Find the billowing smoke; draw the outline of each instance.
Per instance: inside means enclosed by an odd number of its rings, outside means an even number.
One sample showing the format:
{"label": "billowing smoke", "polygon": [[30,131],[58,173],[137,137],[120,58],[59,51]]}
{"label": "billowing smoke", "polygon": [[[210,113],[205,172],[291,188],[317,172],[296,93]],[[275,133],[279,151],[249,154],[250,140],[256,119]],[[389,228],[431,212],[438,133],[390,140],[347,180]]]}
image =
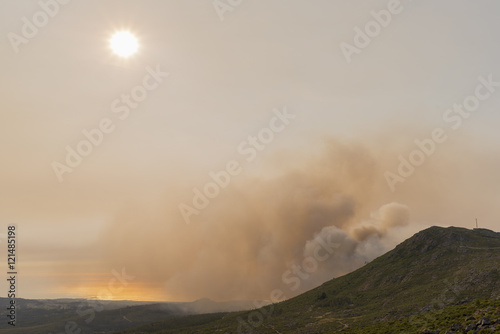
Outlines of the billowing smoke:
{"label": "billowing smoke", "polygon": [[[186,225],[179,211],[179,203],[188,203],[194,187],[202,187],[210,172],[202,166],[196,169],[192,166],[166,171],[161,168],[142,173],[113,165],[96,170],[97,175],[82,172],[75,175],[75,184],[67,184],[80,190],[72,196],[65,196],[63,191],[47,191],[47,197],[40,198],[26,191],[38,220],[55,220],[55,212],[63,217],[50,230],[64,246],[38,247],[34,235],[23,249],[32,261],[53,260],[46,268],[55,275],[46,277],[43,283],[71,296],[96,296],[114,277],[112,273],[125,271],[133,279],[113,298],[156,299],[175,301],[190,301],[206,297],[216,300],[269,299],[273,290],[280,289],[285,297],[290,297],[362,266],[420,230],[432,225],[473,227],[477,216],[481,227],[496,229],[498,213],[495,204],[498,200],[497,183],[500,160],[494,150],[477,150],[464,135],[444,144],[392,192],[384,176],[386,170],[397,172],[400,155],[407,156],[415,148],[412,142],[414,134],[409,131],[387,131],[387,135],[355,143],[330,139],[305,145],[306,149],[287,150],[271,148],[264,150],[252,164],[242,165],[242,173],[232,178],[229,185]],[[75,216],[85,216],[98,212],[103,213],[99,222],[65,223]],[[21,212],[12,199],[10,212]]]}
{"label": "billowing smoke", "polygon": [[390,229],[395,227],[408,225],[409,221],[409,208],[405,205],[397,203],[391,203],[381,206],[377,211],[372,213],[370,220],[354,228],[352,231],[354,238],[361,241],[365,240],[369,237],[375,235],[382,237],[387,234]]}
{"label": "billowing smoke", "polygon": [[[371,218],[368,222],[352,228],[350,233],[335,226],[324,227],[314,238],[306,243],[304,250],[304,259],[310,259],[302,263],[312,263],[310,279],[304,280],[304,288],[308,289],[316,286],[329,279],[343,275],[356,269],[387,251],[390,247],[384,237],[395,227],[407,226],[409,222],[409,210],[407,206],[397,203],[390,203],[382,206],[371,214]],[[305,271],[309,270],[304,266]]]}
{"label": "billowing smoke", "polygon": [[[206,210],[187,225],[180,218],[173,199],[167,201],[163,214],[148,218],[146,211],[130,210],[117,219],[102,239],[103,254],[110,260],[109,265],[124,267],[139,280],[149,282],[164,291],[166,299],[191,300],[206,297],[218,300],[251,299],[268,299],[271,291],[281,289],[286,297],[290,297],[330,279],[355,269],[386,251],[390,247],[384,238],[396,227],[405,226],[409,221],[409,210],[404,204],[390,203],[376,208],[373,194],[381,174],[378,165],[368,151],[359,146],[330,141],[323,152],[316,158],[300,159],[306,163],[279,162],[280,172],[270,176],[262,175],[258,178],[242,175],[237,178],[212,201]],[[316,249],[322,243],[326,249]]]}

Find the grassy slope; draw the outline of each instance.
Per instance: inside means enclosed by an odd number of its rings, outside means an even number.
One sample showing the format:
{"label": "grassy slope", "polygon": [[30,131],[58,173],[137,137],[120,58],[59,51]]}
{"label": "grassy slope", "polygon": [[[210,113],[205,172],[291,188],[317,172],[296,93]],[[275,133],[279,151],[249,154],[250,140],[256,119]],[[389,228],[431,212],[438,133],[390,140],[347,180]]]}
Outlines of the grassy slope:
{"label": "grassy slope", "polygon": [[[125,333],[238,333],[238,325],[242,333],[331,333],[344,329],[352,330],[376,323],[384,323],[441,308],[447,305],[476,300],[492,300],[500,298],[500,287],[498,265],[500,261],[500,234],[485,230],[469,230],[461,228],[445,228],[433,227],[415,235],[391,251],[352,273],[330,281],[317,288],[284,302],[263,308],[260,312],[264,319],[262,324],[258,312],[246,312],[221,314],[218,319],[214,314],[215,321],[202,324],[197,315],[181,320],[187,325],[181,328],[171,319],[152,325],[136,328]],[[248,325],[249,318],[255,326]]]}
{"label": "grassy slope", "polygon": [[417,315],[396,320],[379,323],[359,328],[349,328],[342,333],[349,334],[390,334],[413,333],[421,333],[425,330],[439,331],[440,334],[444,334],[448,331],[452,331],[453,326],[459,323],[455,333],[467,333],[466,329],[468,325],[477,324],[479,319],[488,318],[496,322],[496,331],[489,329],[479,329],[480,333],[500,333],[500,300],[485,300],[483,301],[470,302],[465,304],[448,306],[444,308],[430,311]]}

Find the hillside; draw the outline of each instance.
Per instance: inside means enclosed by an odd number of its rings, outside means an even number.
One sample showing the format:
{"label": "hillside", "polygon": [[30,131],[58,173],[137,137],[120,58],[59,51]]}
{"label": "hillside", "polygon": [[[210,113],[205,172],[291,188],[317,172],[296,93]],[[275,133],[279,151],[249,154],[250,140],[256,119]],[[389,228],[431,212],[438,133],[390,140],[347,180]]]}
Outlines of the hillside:
{"label": "hillside", "polygon": [[[483,304],[491,308],[488,312],[496,314],[500,297],[500,233],[482,229],[473,229],[432,227],[418,233],[389,252],[354,272],[327,282],[317,288],[289,300],[250,312],[215,314],[203,318],[192,316],[167,320],[139,327],[123,333],[333,333],[341,330],[354,333],[382,332],[397,322],[406,323],[410,333],[437,326],[438,316],[429,314],[465,313],[477,314]],[[453,307],[461,307],[471,307],[465,311],[454,311]],[[447,321],[464,321],[462,317],[455,319],[448,317]]]}

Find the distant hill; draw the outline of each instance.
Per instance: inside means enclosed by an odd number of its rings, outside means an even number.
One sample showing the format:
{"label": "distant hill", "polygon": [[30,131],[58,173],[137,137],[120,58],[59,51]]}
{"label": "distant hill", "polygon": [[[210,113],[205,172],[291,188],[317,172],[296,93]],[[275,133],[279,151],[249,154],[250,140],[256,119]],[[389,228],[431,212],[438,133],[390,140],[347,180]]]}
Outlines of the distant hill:
{"label": "distant hill", "polygon": [[496,326],[500,330],[500,309],[500,233],[482,229],[473,229],[432,227],[418,233],[389,252],[350,274],[331,280],[312,290],[289,300],[253,311],[173,318],[128,330],[122,333],[333,333],[341,331],[345,333],[447,333],[465,333],[468,325],[472,334],[476,331],[489,332]]}
{"label": "distant hill", "polygon": [[[172,317],[176,317],[202,313],[225,312],[239,310],[247,310],[253,308],[253,301],[215,302],[208,299],[204,299],[193,302],[179,303],[161,303],[130,301],[102,301],[79,299],[60,299],[42,300],[16,299],[17,313],[17,323],[15,327],[8,325],[6,321],[0,322],[0,333],[60,334],[66,332],[65,327],[68,323],[74,323],[74,329],[69,331],[80,334],[93,333],[110,333]],[[0,305],[8,305],[10,299],[0,298]]]}

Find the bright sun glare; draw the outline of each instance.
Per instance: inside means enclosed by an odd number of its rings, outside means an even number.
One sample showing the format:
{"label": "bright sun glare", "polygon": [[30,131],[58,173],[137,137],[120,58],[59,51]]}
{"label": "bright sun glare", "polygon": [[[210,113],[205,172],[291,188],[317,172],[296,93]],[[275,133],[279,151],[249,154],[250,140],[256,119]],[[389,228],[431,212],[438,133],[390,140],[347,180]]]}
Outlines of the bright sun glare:
{"label": "bright sun glare", "polygon": [[114,34],[110,40],[110,46],[114,53],[121,57],[128,57],[132,55],[137,52],[138,48],[138,42],[136,37],[131,33],[127,31],[119,31]]}

